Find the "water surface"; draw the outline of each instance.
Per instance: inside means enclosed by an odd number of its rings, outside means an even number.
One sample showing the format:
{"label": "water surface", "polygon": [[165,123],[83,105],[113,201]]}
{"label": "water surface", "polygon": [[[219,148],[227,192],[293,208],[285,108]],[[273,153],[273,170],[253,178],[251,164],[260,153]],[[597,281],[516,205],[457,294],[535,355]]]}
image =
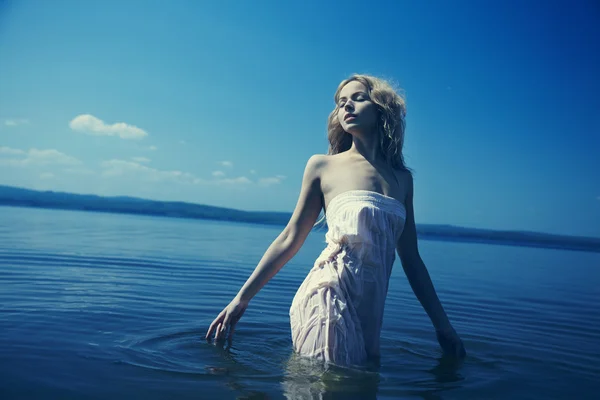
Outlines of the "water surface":
{"label": "water surface", "polygon": [[224,348],[202,340],[208,325],[239,289],[281,227],[130,215],[0,207],[0,396],[4,398],[126,398],[130,397],[216,399],[306,398],[375,399],[587,399],[597,398],[600,378],[600,254],[550,249],[422,240],[419,248],[449,315],[467,348],[468,358],[460,365],[442,357],[431,324],[414,296],[397,261],[391,279],[382,334],[380,364],[362,371],[333,368],[324,370],[294,356],[291,345],[288,311],[293,295],[324,245],[324,232],[313,232],[295,258],[255,297],[237,328],[232,348]]}

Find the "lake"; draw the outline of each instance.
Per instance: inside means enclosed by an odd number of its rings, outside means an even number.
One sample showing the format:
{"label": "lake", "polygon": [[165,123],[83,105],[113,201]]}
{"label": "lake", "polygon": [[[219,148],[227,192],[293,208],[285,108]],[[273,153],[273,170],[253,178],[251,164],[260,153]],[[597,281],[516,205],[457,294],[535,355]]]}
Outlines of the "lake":
{"label": "lake", "polygon": [[316,399],[596,399],[600,394],[600,253],[499,245],[420,240],[420,250],[441,299],[469,354],[462,364],[442,357],[431,323],[409,287],[398,259],[391,278],[381,338],[381,359],[379,365],[360,370],[321,368],[293,355],[288,310],[296,290],[324,246],[324,231],[313,231],[300,251],[252,301],[238,325],[231,349],[203,340],[207,327],[243,284],[282,227],[133,215],[0,207],[0,398],[73,398]]}

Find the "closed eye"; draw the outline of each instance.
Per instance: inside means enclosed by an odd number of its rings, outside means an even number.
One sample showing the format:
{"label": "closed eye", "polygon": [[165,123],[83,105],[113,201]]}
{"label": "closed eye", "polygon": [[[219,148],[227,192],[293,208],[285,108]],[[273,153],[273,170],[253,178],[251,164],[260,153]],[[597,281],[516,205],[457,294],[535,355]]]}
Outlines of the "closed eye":
{"label": "closed eye", "polygon": [[[363,92],[356,92],[358,93],[354,93],[351,97],[354,101],[366,101],[370,100],[367,94]],[[341,109],[346,103],[347,98],[346,97],[342,97],[339,102],[338,105]]]}

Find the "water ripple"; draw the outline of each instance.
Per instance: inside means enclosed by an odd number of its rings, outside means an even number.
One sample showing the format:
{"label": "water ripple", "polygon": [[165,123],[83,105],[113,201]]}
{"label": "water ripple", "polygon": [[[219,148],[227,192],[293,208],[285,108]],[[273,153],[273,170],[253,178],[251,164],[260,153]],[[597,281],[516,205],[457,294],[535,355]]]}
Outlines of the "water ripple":
{"label": "water ripple", "polygon": [[[243,284],[278,231],[271,227],[114,216],[62,212],[24,211],[9,214],[0,210],[0,215],[13,228],[0,233],[0,292],[0,372],[11,379],[15,392],[21,387],[40,387],[41,393],[60,389],[113,396],[117,392],[142,393],[157,397],[164,393],[187,396],[195,390],[212,398],[238,397],[341,398],[565,398],[573,395],[569,388],[578,388],[577,399],[592,398],[598,389],[600,321],[596,308],[600,301],[600,270],[586,267],[600,264],[599,254],[422,241],[421,247],[438,292],[470,355],[464,363],[457,364],[442,357],[431,325],[398,264],[394,267],[386,305],[379,363],[361,371],[321,367],[292,354],[288,312],[292,297],[323,246],[322,236],[310,235],[303,249],[255,298],[237,328],[232,347],[220,346],[202,339],[210,323]],[[578,265],[577,272],[561,267],[565,265]]]}

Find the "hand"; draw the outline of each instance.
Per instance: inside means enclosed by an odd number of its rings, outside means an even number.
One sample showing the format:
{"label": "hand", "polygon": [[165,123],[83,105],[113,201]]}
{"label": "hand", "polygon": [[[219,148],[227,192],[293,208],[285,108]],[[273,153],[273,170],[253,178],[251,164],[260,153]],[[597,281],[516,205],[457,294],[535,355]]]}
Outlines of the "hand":
{"label": "hand", "polygon": [[444,354],[455,357],[461,359],[466,356],[466,352],[462,341],[459,337],[455,330],[451,326],[443,329],[436,329],[436,333],[437,339],[444,353]]}
{"label": "hand", "polygon": [[217,317],[212,323],[209,328],[206,335],[206,340],[210,340],[210,339],[214,331],[215,334],[215,342],[224,339],[226,335],[230,344],[237,323],[244,313],[248,306],[248,301],[243,301],[236,297],[229,304]]}

